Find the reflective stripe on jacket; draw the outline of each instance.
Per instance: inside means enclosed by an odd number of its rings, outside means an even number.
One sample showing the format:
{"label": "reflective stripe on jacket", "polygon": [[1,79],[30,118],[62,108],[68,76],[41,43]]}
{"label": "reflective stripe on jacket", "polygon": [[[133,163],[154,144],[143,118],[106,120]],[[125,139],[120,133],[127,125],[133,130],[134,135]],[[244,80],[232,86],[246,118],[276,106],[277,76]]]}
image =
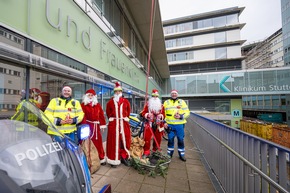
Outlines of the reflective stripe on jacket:
{"label": "reflective stripe on jacket", "polygon": [[[184,100],[180,99],[172,100],[174,99],[169,99],[165,101],[163,105],[164,105],[165,113],[165,120],[167,124],[184,124],[188,121],[185,120],[189,117],[190,113],[190,112],[187,105]],[[183,119],[178,119],[174,118],[174,116],[177,112],[178,113],[181,115],[183,115]]]}
{"label": "reflective stripe on jacket", "polygon": [[[62,120],[65,120],[68,115],[71,119],[76,118],[77,121],[76,124],[65,124],[60,126],[56,125],[57,128],[60,132],[65,133],[71,133],[77,130],[76,125],[81,122],[84,116],[81,106],[79,101],[73,99],[69,100],[66,105],[66,99],[59,98],[55,98],[51,100],[44,113],[48,117],[50,121],[56,124],[58,118]],[[55,134],[50,130],[48,130],[48,133],[53,134]]]}

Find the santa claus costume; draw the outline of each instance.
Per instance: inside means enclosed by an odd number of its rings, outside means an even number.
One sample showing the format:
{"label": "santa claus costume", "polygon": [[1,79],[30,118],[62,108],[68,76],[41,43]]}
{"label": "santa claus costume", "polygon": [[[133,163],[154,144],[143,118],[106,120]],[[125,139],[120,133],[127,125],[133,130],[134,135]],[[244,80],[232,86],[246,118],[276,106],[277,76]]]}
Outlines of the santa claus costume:
{"label": "santa claus costume", "polygon": [[[91,135],[90,133],[90,138],[97,150],[99,155],[100,163],[105,166],[106,161],[105,152],[103,146],[101,130],[104,131],[105,127],[106,129],[106,124],[104,112],[101,106],[98,102],[96,93],[93,89],[88,89],[83,97],[83,101],[81,104],[82,109],[84,113],[84,117],[82,121],[82,124],[88,124],[90,127]],[[94,97],[89,97],[90,93]]]}
{"label": "santa claus costume", "polygon": [[130,150],[131,139],[131,135],[129,122],[130,108],[130,104],[128,100],[122,97],[122,89],[119,83],[116,82],[114,90],[114,97],[109,100],[106,107],[106,113],[109,120],[107,138],[106,152],[107,154],[107,163],[111,164],[112,167],[115,167],[121,163],[121,162],[128,166],[128,158],[130,158],[129,150]]}
{"label": "santa claus costume", "polygon": [[144,127],[144,132],[143,137],[145,142],[144,149],[144,156],[148,156],[151,154],[150,153],[151,140],[153,136],[153,147],[152,151],[154,152],[159,149],[164,131],[164,121],[163,121],[165,116],[164,112],[164,108],[161,101],[158,97],[159,95],[158,90],[154,89],[152,91],[151,97],[152,96],[148,101],[143,110],[140,114],[146,119]]}

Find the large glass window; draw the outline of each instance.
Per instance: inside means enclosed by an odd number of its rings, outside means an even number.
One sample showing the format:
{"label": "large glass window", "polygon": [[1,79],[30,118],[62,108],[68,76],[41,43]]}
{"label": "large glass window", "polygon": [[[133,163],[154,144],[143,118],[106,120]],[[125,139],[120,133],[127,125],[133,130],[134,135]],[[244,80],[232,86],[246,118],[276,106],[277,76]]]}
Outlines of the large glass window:
{"label": "large glass window", "polygon": [[176,31],[181,32],[191,30],[193,29],[192,22],[188,22],[186,23],[178,24],[177,26],[178,30]]}
{"label": "large glass window", "polygon": [[[47,73],[36,71],[31,70],[30,75],[30,88],[36,88],[40,90],[42,92],[46,92],[47,94],[46,98],[41,101],[48,101],[53,98],[61,96],[61,92],[62,88],[66,85],[71,87],[73,92],[72,93],[72,97],[81,102],[82,96],[84,95],[85,91],[86,88],[84,83],[74,80],[59,76],[53,75]],[[47,104],[42,104],[45,105]]]}
{"label": "large glass window", "polygon": [[238,14],[231,14],[233,15],[227,15],[226,17],[228,26],[230,24],[237,24],[238,22]]}
{"label": "large glass window", "polygon": [[226,25],[226,16],[223,16],[219,17],[213,18],[213,23],[214,27],[221,27]]}
{"label": "large glass window", "polygon": [[226,32],[216,32],[218,33],[214,33],[215,41],[215,43],[219,43],[226,42]]}
{"label": "large glass window", "polygon": [[227,48],[225,47],[221,47],[223,48],[216,48],[215,51],[215,59],[222,59],[227,58]]}
{"label": "large glass window", "polygon": [[213,26],[213,21],[210,17],[210,19],[205,19],[203,20],[203,24],[204,28]]}
{"label": "large glass window", "polygon": [[0,62],[0,83],[1,81],[0,88],[0,119],[5,119],[9,118],[13,115],[14,115],[16,108],[20,101],[25,98],[25,93],[26,77],[25,68],[15,66]]}

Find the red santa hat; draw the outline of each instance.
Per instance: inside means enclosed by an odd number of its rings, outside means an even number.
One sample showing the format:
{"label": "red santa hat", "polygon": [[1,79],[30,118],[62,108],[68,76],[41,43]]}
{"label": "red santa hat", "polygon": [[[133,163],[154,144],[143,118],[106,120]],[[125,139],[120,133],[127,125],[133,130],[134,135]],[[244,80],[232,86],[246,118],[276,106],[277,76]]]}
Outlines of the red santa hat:
{"label": "red santa hat", "polygon": [[157,89],[153,89],[151,95],[152,96],[159,96],[158,90]]}
{"label": "red santa hat", "polygon": [[64,89],[69,89],[72,93],[72,88],[69,86],[65,86],[62,88],[62,92]]}
{"label": "red santa hat", "polygon": [[176,93],[174,94],[178,94],[178,91],[174,89],[174,90],[171,91],[171,94]]}
{"label": "red santa hat", "polygon": [[87,90],[85,94],[88,94],[89,93],[95,96],[96,95],[96,91],[95,93],[94,89],[91,89]]}
{"label": "red santa hat", "polygon": [[115,84],[114,91],[122,91],[122,88],[119,82],[116,82]]}

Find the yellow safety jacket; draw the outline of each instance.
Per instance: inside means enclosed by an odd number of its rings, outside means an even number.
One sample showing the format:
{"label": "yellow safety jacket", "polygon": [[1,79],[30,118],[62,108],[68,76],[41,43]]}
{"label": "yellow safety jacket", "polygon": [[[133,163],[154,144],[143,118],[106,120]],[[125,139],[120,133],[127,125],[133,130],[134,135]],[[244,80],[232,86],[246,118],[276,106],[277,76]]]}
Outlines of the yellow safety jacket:
{"label": "yellow safety jacket", "polygon": [[[38,127],[39,123],[38,121],[38,117],[32,113],[28,111],[30,110],[28,108],[27,115],[25,115],[25,112],[23,108],[22,109],[23,103],[25,101],[21,101],[18,105],[16,109],[16,113],[11,117],[11,120],[16,120],[24,122],[26,121],[31,125],[36,126],[34,127]],[[29,99],[30,102],[34,104],[37,104],[37,101],[32,99]],[[16,130],[22,131],[25,129],[23,128],[22,129],[18,129]],[[27,116],[27,120],[25,120],[25,116]]]}
{"label": "yellow safety jacket", "polygon": [[[81,107],[80,102],[74,99],[69,100],[66,104],[66,99],[58,98],[53,98],[50,102],[46,109],[44,113],[48,118],[50,121],[54,123],[59,131],[65,134],[67,133],[71,133],[77,130],[77,129],[76,125],[81,122],[84,116],[84,114]],[[57,125],[58,120],[65,120],[68,115],[71,119],[76,119],[76,123],[75,124],[71,124]],[[52,134],[56,134],[50,129],[48,129],[47,133]]]}
{"label": "yellow safety jacket", "polygon": [[[180,99],[172,100],[174,99],[169,99],[165,101],[163,105],[164,105],[165,113],[165,120],[167,124],[184,124],[188,121],[185,120],[189,117],[190,113],[190,112],[187,105],[184,100]],[[184,117],[182,119],[178,119],[174,118],[174,116],[177,112],[178,113]]]}

